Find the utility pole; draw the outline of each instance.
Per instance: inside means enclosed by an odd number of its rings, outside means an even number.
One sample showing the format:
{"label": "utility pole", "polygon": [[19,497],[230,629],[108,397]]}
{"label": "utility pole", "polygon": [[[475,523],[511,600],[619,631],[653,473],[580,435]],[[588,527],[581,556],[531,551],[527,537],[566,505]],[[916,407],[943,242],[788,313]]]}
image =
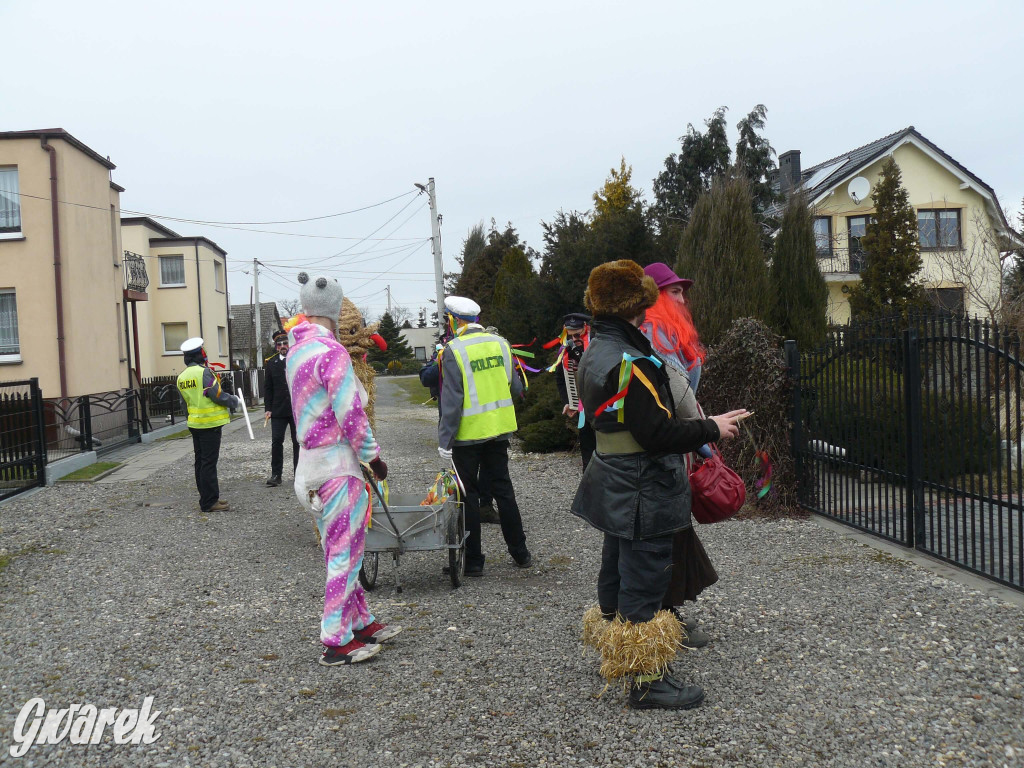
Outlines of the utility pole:
{"label": "utility pole", "polygon": [[434,263],[438,326],[440,327],[444,309],[444,280],[440,231],[441,218],[437,212],[434,177],[430,177],[427,184],[428,200],[431,217],[432,236],[431,240]]}
{"label": "utility pole", "polygon": [[258,279],[259,270],[258,269],[259,264],[258,260],[254,258],[253,274],[255,305],[254,309],[255,339],[255,346],[257,351],[255,363],[257,369],[263,368],[261,325],[261,310]]}
{"label": "utility pole", "polygon": [[390,285],[386,285],[387,303],[387,313],[391,316],[392,309],[391,300],[391,292]]}

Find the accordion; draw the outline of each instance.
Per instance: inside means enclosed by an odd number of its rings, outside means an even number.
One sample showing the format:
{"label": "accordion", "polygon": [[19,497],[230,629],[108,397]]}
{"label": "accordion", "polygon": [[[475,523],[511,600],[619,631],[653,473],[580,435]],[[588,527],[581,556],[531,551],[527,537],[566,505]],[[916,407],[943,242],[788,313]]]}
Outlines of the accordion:
{"label": "accordion", "polygon": [[562,370],[565,381],[567,394],[570,408],[577,411],[580,410],[579,394],[577,388],[576,377],[578,362],[573,355],[567,355]]}

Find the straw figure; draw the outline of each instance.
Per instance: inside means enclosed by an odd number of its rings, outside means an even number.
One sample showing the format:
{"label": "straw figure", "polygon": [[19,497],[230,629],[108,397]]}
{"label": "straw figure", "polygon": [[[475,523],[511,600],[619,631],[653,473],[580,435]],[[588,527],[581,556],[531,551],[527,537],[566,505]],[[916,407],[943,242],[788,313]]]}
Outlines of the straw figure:
{"label": "straw figure", "polygon": [[375,390],[375,372],[366,360],[369,349],[374,345],[383,351],[387,349],[386,341],[376,332],[380,323],[366,325],[359,310],[349,298],[344,297],[337,327],[337,336],[339,341],[346,349],[352,361],[353,369],[366,394],[365,411],[372,429],[375,425],[374,416]]}

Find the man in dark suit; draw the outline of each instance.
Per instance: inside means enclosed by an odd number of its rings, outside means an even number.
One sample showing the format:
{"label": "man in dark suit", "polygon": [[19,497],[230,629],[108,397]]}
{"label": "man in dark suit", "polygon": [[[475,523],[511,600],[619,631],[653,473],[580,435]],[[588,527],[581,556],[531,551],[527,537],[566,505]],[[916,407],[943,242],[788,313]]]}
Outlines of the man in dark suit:
{"label": "man in dark suit", "polygon": [[287,332],[278,329],[273,335],[276,354],[265,363],[265,420],[270,419],[272,431],[271,474],[266,486],[278,486],[282,483],[283,461],[283,446],[286,429],[290,431],[293,455],[293,471],[298,462],[299,452],[299,445],[296,439],[296,431],[287,380],[285,359],[289,348]]}

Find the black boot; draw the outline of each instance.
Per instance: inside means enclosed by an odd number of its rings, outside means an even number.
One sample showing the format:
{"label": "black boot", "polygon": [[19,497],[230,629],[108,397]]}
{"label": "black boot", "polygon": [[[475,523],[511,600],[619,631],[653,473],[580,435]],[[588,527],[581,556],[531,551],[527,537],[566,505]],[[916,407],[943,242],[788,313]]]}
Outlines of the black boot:
{"label": "black boot", "polygon": [[629,696],[629,706],[638,709],[689,709],[699,706],[704,698],[704,692],[701,687],[693,685],[686,685],[666,672],[661,678],[652,681],[636,682],[631,686]]}
{"label": "black boot", "polygon": [[272,487],[280,486],[282,482],[282,478],[279,474],[277,475],[273,475],[267,480],[266,485]]}

